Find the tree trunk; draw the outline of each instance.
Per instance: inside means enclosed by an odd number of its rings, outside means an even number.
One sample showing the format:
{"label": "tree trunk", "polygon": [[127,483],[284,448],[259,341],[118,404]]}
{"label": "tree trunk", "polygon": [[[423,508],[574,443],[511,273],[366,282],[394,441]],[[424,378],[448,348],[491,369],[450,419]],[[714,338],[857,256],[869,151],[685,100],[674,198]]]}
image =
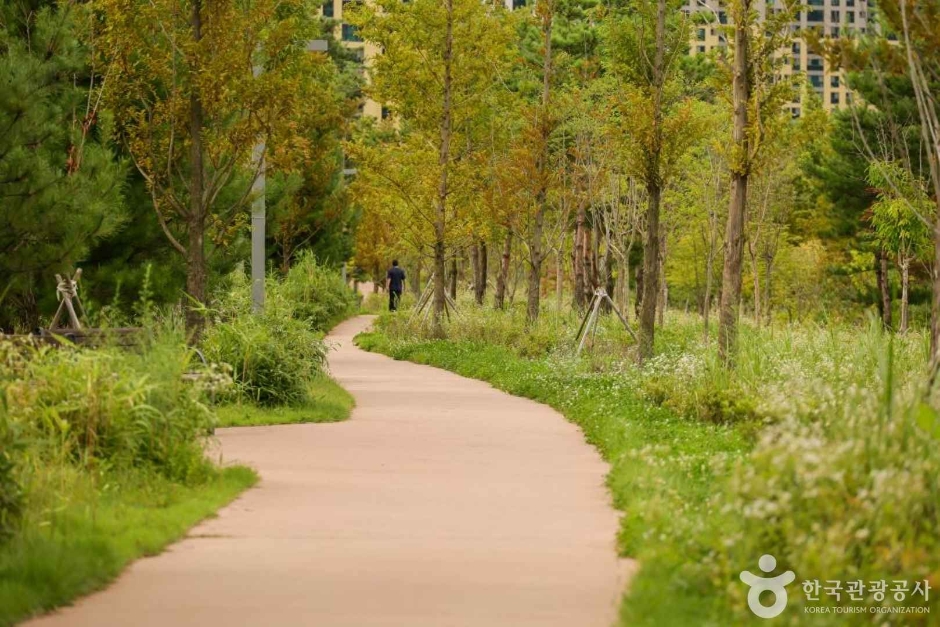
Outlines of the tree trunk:
{"label": "tree trunk", "polygon": [[582,271],[584,275],[582,282],[583,294],[583,301],[587,304],[592,301],[595,281],[594,277],[595,273],[593,266],[593,226],[590,228],[584,228],[584,236],[582,250],[583,255],[582,266]]}
{"label": "tree trunk", "polygon": [[435,271],[432,328],[435,336],[443,337],[443,319],[446,305],[445,284],[445,257],[446,205],[448,193],[448,179],[450,158],[452,90],[453,32],[454,13],[452,0],[444,0],[446,12],[445,37],[443,56],[444,68],[442,98],[442,116],[440,132],[439,163],[441,171],[437,197],[437,203],[434,228],[435,233],[434,256]]}
{"label": "tree trunk", "polygon": [[630,297],[631,293],[630,286],[630,277],[631,269],[629,255],[629,250],[623,260],[623,266],[620,270],[619,274],[622,275],[621,302],[621,308],[625,316],[629,316]]}
{"label": "tree trunk", "polygon": [[703,338],[706,343],[709,341],[710,331],[710,317],[712,297],[714,264],[714,257],[715,255],[714,246],[710,246],[706,259],[705,292],[703,306]]}
{"label": "tree trunk", "polygon": [[752,272],[752,279],[754,295],[753,297],[754,313],[754,318],[756,326],[760,327],[761,322],[761,309],[760,286],[759,270],[755,252],[749,243],[748,249]]}
{"label": "tree trunk", "polygon": [[593,292],[603,284],[600,266],[600,238],[599,218],[596,213],[592,222],[591,272],[591,296],[593,296]]}
{"label": "tree trunk", "polygon": [[668,286],[666,280],[665,272],[667,251],[667,238],[665,234],[661,234],[660,241],[659,268],[659,272],[660,292],[658,298],[658,310],[657,312],[658,324],[661,329],[664,326],[665,312],[668,306]]}
{"label": "tree trunk", "polygon": [[479,289],[480,281],[481,283],[480,270],[480,261],[479,250],[475,244],[471,244],[470,249],[472,271],[473,273],[473,287],[474,299],[477,304],[482,304],[482,294]]}
{"label": "tree trunk", "polygon": [[900,313],[901,317],[899,331],[902,335],[908,331],[909,307],[909,273],[910,259],[901,256],[899,262],[901,273],[902,284],[901,301],[901,309]]}
{"label": "tree trunk", "polygon": [[556,257],[556,310],[559,314],[563,309],[564,287],[564,258],[565,238],[563,237],[559,245],[559,248]]}
{"label": "tree trunk", "polygon": [[410,290],[417,298],[421,295],[423,287],[421,278],[422,268],[422,263],[419,259],[415,261],[412,271],[409,273],[410,277]]}
{"label": "tree trunk", "polygon": [[666,6],[665,0],[659,0],[657,5],[656,48],[653,66],[653,121],[652,144],[646,166],[646,183],[648,194],[646,237],[643,254],[643,276],[642,297],[639,314],[640,321],[638,358],[641,363],[653,355],[657,304],[660,290],[659,280],[660,212],[662,189],[660,166],[663,135],[662,91],[664,87]]}
{"label": "tree trunk", "polygon": [[643,274],[644,270],[644,264],[642,263],[636,268],[636,287],[635,292],[636,296],[634,310],[635,308],[635,315],[639,320],[642,307],[642,301],[644,293],[644,278]]}
{"label": "tree trunk", "polygon": [[451,269],[449,277],[449,295],[452,300],[456,301],[457,297],[458,275],[459,270],[457,257],[453,256],[451,263]]}
{"label": "tree trunk", "polygon": [[890,286],[887,257],[882,249],[878,249],[875,254],[876,258],[876,275],[879,293],[879,308],[884,326],[887,331],[893,328],[893,309]]}
{"label": "tree trunk", "polygon": [[774,255],[768,254],[765,258],[765,278],[764,297],[762,306],[764,318],[768,327],[772,322],[772,283],[774,260]]}
{"label": "tree trunk", "polygon": [[725,256],[722,279],[722,290],[719,317],[719,357],[726,366],[733,366],[737,349],[737,325],[739,314],[742,277],[743,247],[743,234],[745,218],[748,179],[747,175],[738,173],[733,175],[731,197],[725,242]]}
{"label": "tree trunk", "polygon": [[486,242],[481,240],[479,244],[480,272],[480,282],[478,286],[477,303],[481,305],[483,304],[486,292],[488,275],[488,251]]}
{"label": "tree trunk", "polygon": [[639,312],[639,357],[641,361],[647,359],[653,355],[654,340],[657,306],[660,293],[659,278],[659,264],[660,228],[659,224],[661,196],[661,190],[657,184],[648,186],[647,230],[643,253],[642,280],[642,293]]}
{"label": "tree trunk", "polygon": [[544,209],[538,208],[536,213],[531,235],[530,246],[529,271],[527,291],[527,320],[532,323],[538,318],[540,307],[541,267],[543,261],[541,248],[544,217]]}
{"label": "tree trunk", "polygon": [[[205,249],[206,208],[204,201],[205,178],[202,132],[204,126],[202,101],[198,90],[194,85],[190,100],[190,115],[191,171],[188,225],[188,242],[186,258],[187,273],[186,292],[193,302],[189,303],[186,309],[186,329],[189,342],[195,344],[200,338],[205,325],[205,318],[200,309],[205,305],[207,268]],[[191,24],[194,42],[201,41],[202,18],[201,14],[202,0],[194,0],[192,5]]]}
{"label": "tree trunk", "polygon": [[494,298],[494,307],[498,309],[504,309],[505,305],[505,299],[509,273],[511,257],[512,239],[512,232],[507,230],[502,252],[499,272],[497,278],[496,292]]}
{"label": "tree trunk", "polygon": [[[615,290],[613,272],[613,257],[612,248],[609,241],[605,241],[606,245],[602,259],[601,284],[612,299],[615,295]],[[605,300],[603,307],[605,312],[610,312],[610,301]]]}
{"label": "tree trunk", "polygon": [[536,196],[536,208],[530,242],[529,272],[527,306],[527,320],[531,323],[538,319],[540,304],[541,272],[543,257],[542,245],[544,222],[548,200],[547,177],[549,150],[548,144],[551,130],[548,118],[550,114],[549,102],[550,96],[550,83],[552,67],[552,51],[551,40],[553,21],[553,15],[549,12],[543,16],[543,86],[540,116],[541,136],[540,153],[537,160],[538,192]]}
{"label": "tree trunk", "polygon": [[585,276],[583,268],[584,254],[583,250],[585,241],[585,231],[584,227],[585,219],[585,211],[583,202],[579,201],[579,206],[576,214],[574,243],[572,260],[574,280],[573,291],[574,304],[578,310],[582,310],[586,307],[587,303],[585,299],[585,286],[584,282]]}
{"label": "tree trunk", "polygon": [[749,48],[747,24],[739,23],[735,25],[733,89],[734,121],[733,133],[734,153],[741,162],[732,164],[732,174],[729,209],[725,240],[725,253],[722,280],[719,333],[719,358],[726,367],[733,367],[737,350],[738,321],[741,291],[743,240],[749,177],[747,126],[750,89],[748,82]]}

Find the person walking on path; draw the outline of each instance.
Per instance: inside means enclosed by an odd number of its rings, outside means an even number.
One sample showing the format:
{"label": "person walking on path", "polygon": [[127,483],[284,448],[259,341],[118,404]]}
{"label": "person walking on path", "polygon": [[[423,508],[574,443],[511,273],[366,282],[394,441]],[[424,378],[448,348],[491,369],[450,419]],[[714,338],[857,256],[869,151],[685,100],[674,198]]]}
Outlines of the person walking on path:
{"label": "person walking on path", "polygon": [[399,262],[393,259],[392,266],[387,272],[387,289],[389,296],[389,311],[397,311],[403,290],[404,283],[406,275],[403,269],[399,267]]}

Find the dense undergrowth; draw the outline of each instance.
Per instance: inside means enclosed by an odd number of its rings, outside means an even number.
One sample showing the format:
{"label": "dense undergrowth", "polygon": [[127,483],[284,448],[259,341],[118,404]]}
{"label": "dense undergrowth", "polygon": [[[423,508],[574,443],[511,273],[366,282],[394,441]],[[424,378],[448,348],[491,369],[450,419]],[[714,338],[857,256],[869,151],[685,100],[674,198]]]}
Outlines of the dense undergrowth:
{"label": "dense undergrowth", "polygon": [[353,400],[327,376],[323,330],[355,309],[357,300],[337,274],[317,265],[312,257],[303,257],[284,279],[270,278],[265,314],[251,315],[249,283],[242,273],[234,273],[215,297],[200,347],[187,347],[178,311],[158,312],[143,297],[134,322],[144,327],[137,346],[59,347],[0,341],[0,627],[62,603],[109,582],[131,559],[156,552],[256,481],[254,471],[240,467],[221,468],[212,460],[212,432],[216,426],[340,420],[347,417]]}
{"label": "dense undergrowth", "polygon": [[[757,559],[768,552],[778,560],[777,574],[790,568],[798,579],[789,589],[789,609],[776,621],[782,624],[930,624],[930,614],[870,614],[894,607],[927,607],[938,612],[935,590],[940,586],[940,448],[935,398],[923,388],[927,339],[916,333],[894,339],[874,324],[868,327],[803,325],[743,330],[738,368],[731,374],[717,365],[697,318],[671,314],[657,339],[657,357],[642,367],[635,366],[628,334],[607,320],[594,339],[594,350],[577,358],[573,350],[577,320],[548,312],[537,324],[526,329],[522,312],[494,312],[467,306],[446,328],[447,340],[432,340],[407,312],[382,317],[375,332],[358,337],[360,345],[392,356],[443,367],[554,406],[579,425],[612,465],[609,482],[616,504],[624,513],[619,543],[622,553],[640,559],[641,567],[622,608],[623,624],[678,625],[722,625],[758,622],[747,608],[747,587],[738,578],[743,569],[758,573]],[[852,601],[844,591],[848,581],[908,581],[907,595]],[[802,590],[802,581],[843,581],[840,599],[823,592],[812,602]],[[864,608],[864,614],[809,614],[823,606]],[[930,600],[911,594],[915,580],[931,585]]]}

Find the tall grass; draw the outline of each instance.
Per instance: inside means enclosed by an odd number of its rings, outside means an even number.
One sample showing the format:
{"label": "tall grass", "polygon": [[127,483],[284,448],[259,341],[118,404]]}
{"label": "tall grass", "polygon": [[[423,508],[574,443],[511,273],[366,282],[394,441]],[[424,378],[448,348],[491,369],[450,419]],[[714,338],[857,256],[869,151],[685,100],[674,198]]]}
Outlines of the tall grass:
{"label": "tall grass", "polygon": [[212,308],[212,323],[208,329],[202,345],[208,360],[230,366],[235,381],[237,398],[265,406],[300,405],[310,400],[309,389],[311,380],[322,374],[325,366],[326,349],[321,335],[338,321],[353,312],[358,304],[358,298],[343,282],[339,273],[319,265],[312,255],[304,254],[284,277],[273,275],[268,278],[264,310],[260,313],[253,312],[249,279],[243,271],[234,271],[215,296]]}

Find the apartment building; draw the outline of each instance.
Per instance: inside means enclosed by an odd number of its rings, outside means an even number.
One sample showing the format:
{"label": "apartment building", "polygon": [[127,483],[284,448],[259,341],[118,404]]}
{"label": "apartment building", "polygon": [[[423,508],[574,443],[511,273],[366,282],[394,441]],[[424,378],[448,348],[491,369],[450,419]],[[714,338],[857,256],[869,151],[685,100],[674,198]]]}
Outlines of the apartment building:
{"label": "apartment building", "polygon": [[[864,34],[868,31],[871,8],[868,0],[804,0],[804,7],[791,27],[795,33],[814,28],[826,36],[837,37],[853,33]],[[824,58],[810,51],[805,40],[797,36],[788,55],[790,62],[785,67],[785,73],[806,75],[809,87],[818,95],[827,111],[847,106],[852,103],[853,93],[847,87],[843,72],[838,68],[830,67]],[[709,12],[715,17],[712,23],[698,26],[694,29],[691,45],[691,54],[706,54],[717,48],[727,47],[728,43],[720,25],[729,24],[724,2],[720,0],[690,0],[684,9],[690,13]],[[774,5],[774,0],[759,1],[758,11],[763,14]],[[800,102],[796,101],[789,106],[794,116],[799,116],[801,112]]]}
{"label": "apartment building", "polygon": [[[364,42],[357,32],[356,27],[343,21],[344,5],[350,0],[325,0],[320,13],[324,18],[336,21],[336,28],[334,35],[343,45],[353,53],[362,64],[363,73],[372,60],[379,52],[376,46],[368,42]],[[369,99],[364,99],[360,109],[360,114],[377,119],[383,118],[388,114],[381,104]]]}
{"label": "apartment building", "polygon": [[[371,61],[379,52],[378,48],[370,43],[363,41],[358,35],[354,26],[343,21],[343,15],[344,5],[351,0],[326,0],[321,8],[321,15],[325,18],[335,21],[337,25],[334,35],[344,46],[355,54],[363,66],[363,70],[368,67]],[[387,109],[380,104],[370,99],[364,99],[361,109],[361,114],[377,119],[384,119],[388,114]],[[516,10],[530,4],[535,0],[502,0],[508,10]]]}

